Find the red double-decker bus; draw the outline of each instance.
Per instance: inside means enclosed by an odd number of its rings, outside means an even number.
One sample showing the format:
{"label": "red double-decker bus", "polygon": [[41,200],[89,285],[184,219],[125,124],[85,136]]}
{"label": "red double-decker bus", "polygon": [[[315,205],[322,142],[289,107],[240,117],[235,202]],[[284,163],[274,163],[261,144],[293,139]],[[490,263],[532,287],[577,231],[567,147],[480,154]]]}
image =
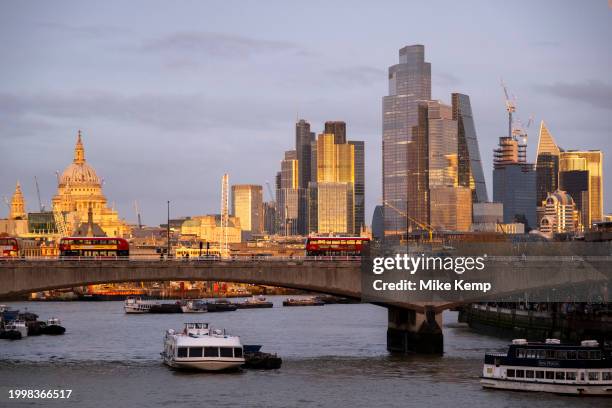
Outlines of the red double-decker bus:
{"label": "red double-decker bus", "polygon": [[358,237],[308,237],[306,244],[306,256],[360,256],[365,244],[369,242],[370,238]]}
{"label": "red double-decker bus", "polygon": [[9,257],[16,257],[20,256],[20,248],[18,239],[13,237],[0,237],[0,257],[4,258]]}
{"label": "red double-decker bus", "polygon": [[110,237],[65,237],[61,238],[59,247],[60,251],[60,257],[129,257],[129,244],[124,238]]}

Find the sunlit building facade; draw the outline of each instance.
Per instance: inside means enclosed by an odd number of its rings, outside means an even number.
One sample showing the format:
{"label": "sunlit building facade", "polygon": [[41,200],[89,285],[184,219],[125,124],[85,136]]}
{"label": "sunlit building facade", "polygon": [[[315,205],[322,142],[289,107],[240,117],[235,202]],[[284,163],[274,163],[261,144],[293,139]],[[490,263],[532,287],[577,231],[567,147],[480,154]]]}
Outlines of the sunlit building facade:
{"label": "sunlit building facade", "polygon": [[298,222],[301,197],[305,192],[299,188],[299,162],[297,158],[297,154],[295,150],[285,151],[285,156],[281,163],[281,170],[277,178],[277,190],[276,194],[277,200],[277,210],[278,224],[279,228],[278,233],[282,235],[300,235]]}
{"label": "sunlit building facade", "polygon": [[559,172],[562,173],[570,171],[588,171],[589,175],[588,189],[589,213],[588,217],[584,218],[587,223],[584,227],[590,227],[592,223],[602,221],[604,216],[603,209],[603,153],[597,150],[581,151],[570,150],[562,152],[560,156]]}
{"label": "sunlit building facade", "polygon": [[541,206],[548,196],[548,194],[557,190],[559,186],[559,167],[560,149],[555,142],[552,135],[543,120],[541,121],[539,133],[539,138],[536,156],[536,205]]}
{"label": "sunlit building facade", "polygon": [[107,207],[107,201],[102,190],[102,184],[94,169],[85,161],[85,152],[80,131],[79,131],[75,148],[73,161],[59,177],[59,181],[57,193],[52,200],[53,211],[61,213],[64,217],[70,234],[82,223],[87,222],[89,209],[91,208],[93,222],[99,226],[107,236],[129,236],[130,228],[119,216],[116,210]]}
{"label": "sunlit building facade", "polygon": [[578,215],[573,198],[565,191],[558,190],[552,193],[549,193],[543,205],[545,211],[544,216],[540,222],[540,231],[545,234],[566,233],[572,233],[576,231],[578,227]]}
{"label": "sunlit building facade", "polygon": [[263,230],[263,190],[261,185],[250,185],[233,185],[231,189],[232,193],[231,208],[232,214],[240,219],[240,225],[246,239],[251,237],[249,236],[262,234]]}
{"label": "sunlit building facade", "polygon": [[410,176],[417,172],[419,150],[423,146],[417,146],[416,128],[419,120],[419,110],[418,101],[431,100],[431,64],[424,61],[424,45],[413,45],[404,47],[399,50],[399,63],[390,67],[388,71],[389,94],[383,98],[382,106],[383,140],[382,139],[383,167],[382,172],[383,178],[384,227],[385,237],[398,237],[406,233],[409,226],[418,227],[407,217],[422,219],[423,215],[418,212],[417,204],[419,196],[414,189],[426,187],[416,185]]}

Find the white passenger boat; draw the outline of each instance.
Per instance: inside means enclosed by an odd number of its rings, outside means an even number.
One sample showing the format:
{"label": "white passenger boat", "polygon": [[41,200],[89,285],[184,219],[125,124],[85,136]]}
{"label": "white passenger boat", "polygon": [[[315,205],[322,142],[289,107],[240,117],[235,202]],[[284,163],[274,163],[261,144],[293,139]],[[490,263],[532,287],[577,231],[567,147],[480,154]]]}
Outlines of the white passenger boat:
{"label": "white passenger boat", "polygon": [[15,331],[20,333],[22,338],[27,337],[28,333],[28,329],[25,321],[16,319],[5,323],[4,328],[4,330],[8,332],[11,331]]}
{"label": "white passenger boat", "polygon": [[173,368],[215,371],[237,369],[244,363],[243,348],[239,337],[228,335],[224,329],[211,329],[207,323],[186,323],[183,332],[178,333],[171,329],[167,330],[164,340],[164,350],[161,354],[164,363]]}
{"label": "white passenger boat", "polygon": [[506,354],[486,354],[481,383],[483,387],[496,389],[545,392],[563,394],[605,396],[612,396],[612,356],[597,341],[591,340],[582,341],[580,345],[562,345],[558,339],[547,339],[545,343],[533,343],[523,339],[514,339]]}
{"label": "white passenger boat", "polygon": [[136,314],[149,313],[152,306],[159,304],[154,301],[146,301],[139,298],[132,297],[128,297],[124,303],[124,309],[125,313],[130,314]]}

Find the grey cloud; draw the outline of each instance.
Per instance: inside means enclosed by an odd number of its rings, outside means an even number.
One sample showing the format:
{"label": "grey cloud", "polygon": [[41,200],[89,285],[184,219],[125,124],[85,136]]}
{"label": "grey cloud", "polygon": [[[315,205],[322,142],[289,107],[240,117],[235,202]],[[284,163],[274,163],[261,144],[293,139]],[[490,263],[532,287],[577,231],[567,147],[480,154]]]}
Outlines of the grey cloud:
{"label": "grey cloud", "polygon": [[559,97],[575,101],[579,101],[598,108],[612,110],[612,85],[599,80],[590,80],[580,83],[575,83],[557,82],[551,85],[535,85],[536,89],[550,94]]}
{"label": "grey cloud", "polygon": [[335,80],[344,83],[367,85],[386,80],[386,75],[385,70],[377,68],[365,66],[356,66],[350,67],[328,71],[329,75]]}
{"label": "grey cloud", "polygon": [[292,52],[298,55],[308,55],[309,51],[295,43],[284,41],[268,40],[258,39],[236,35],[212,32],[202,32],[189,31],[185,32],[175,32],[159,38],[146,40],[137,48],[141,51],[153,53],[170,53],[177,52],[181,54],[185,52],[196,53],[201,53],[218,57],[244,57],[263,53],[280,52]]}

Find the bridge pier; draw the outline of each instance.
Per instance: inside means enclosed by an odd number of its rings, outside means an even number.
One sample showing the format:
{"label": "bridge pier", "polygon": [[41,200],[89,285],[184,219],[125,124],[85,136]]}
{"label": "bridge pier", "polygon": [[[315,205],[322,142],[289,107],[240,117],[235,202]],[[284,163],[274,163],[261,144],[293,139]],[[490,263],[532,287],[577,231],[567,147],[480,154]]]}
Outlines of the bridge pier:
{"label": "bridge pier", "polygon": [[424,312],[419,312],[412,310],[393,307],[388,307],[387,350],[391,352],[406,353],[412,352],[423,354],[443,354],[442,312],[437,312],[430,306],[426,306]]}

